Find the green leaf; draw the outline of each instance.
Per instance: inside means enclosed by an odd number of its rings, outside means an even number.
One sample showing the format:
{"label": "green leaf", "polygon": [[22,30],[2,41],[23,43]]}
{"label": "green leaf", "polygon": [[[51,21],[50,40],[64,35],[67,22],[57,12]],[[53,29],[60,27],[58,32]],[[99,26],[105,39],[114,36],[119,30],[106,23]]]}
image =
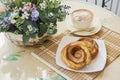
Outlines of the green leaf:
{"label": "green leaf", "polygon": [[5,11],[7,12],[0,13],[0,18],[1,20],[5,18],[3,17],[8,17],[9,16],[11,12],[9,11]]}
{"label": "green leaf", "polygon": [[20,55],[15,54],[11,54],[6,56],[5,57],[4,55],[3,60],[11,61],[15,61],[20,59]]}
{"label": "green leaf", "polygon": [[60,6],[60,3],[56,1],[54,7],[57,8]]}
{"label": "green leaf", "polygon": [[47,80],[49,79],[41,78],[38,80]]}
{"label": "green leaf", "polygon": [[[29,34],[32,34],[36,32],[37,31],[35,31],[37,27],[37,23],[29,20],[25,20],[22,27],[23,27],[23,30],[24,32],[29,31],[31,33]],[[29,30],[27,26],[30,25],[32,26],[32,31],[30,31]]]}
{"label": "green leaf", "polygon": [[47,32],[47,25],[42,23],[41,23],[39,27],[38,36],[38,37],[42,37],[44,34],[45,33]]}
{"label": "green leaf", "polygon": [[15,3],[18,7],[22,7],[22,1],[20,0],[16,0],[14,1]]}
{"label": "green leaf", "polygon": [[32,38],[36,38],[36,34],[31,34],[30,37]]}
{"label": "green leaf", "polygon": [[27,43],[29,41],[30,37],[29,35],[23,34],[22,41],[23,39],[23,43]]}
{"label": "green leaf", "polygon": [[7,15],[5,13],[0,13],[0,18],[1,20]]}
{"label": "green leaf", "polygon": [[68,80],[66,79],[62,76],[56,73],[55,75],[54,73],[54,77],[51,79],[54,80]]}
{"label": "green leaf", "polygon": [[57,31],[57,29],[52,28],[54,29],[50,28],[48,28],[47,33],[50,34],[55,34]]}
{"label": "green leaf", "polygon": [[23,23],[22,27],[24,32],[28,31],[28,30],[27,26],[30,25],[31,25],[29,21],[27,20],[26,19]]}

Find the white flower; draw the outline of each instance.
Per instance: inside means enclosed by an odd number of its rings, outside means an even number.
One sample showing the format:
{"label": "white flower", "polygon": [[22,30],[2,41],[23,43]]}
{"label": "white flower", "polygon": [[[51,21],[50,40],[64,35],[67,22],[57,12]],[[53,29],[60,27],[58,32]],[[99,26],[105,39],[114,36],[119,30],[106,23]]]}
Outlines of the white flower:
{"label": "white flower", "polygon": [[25,35],[29,35],[29,31],[24,32],[27,34]]}
{"label": "white flower", "polygon": [[15,11],[11,13],[9,18],[8,18],[11,22],[13,24],[17,22],[15,21],[17,20],[13,19],[18,17],[18,12]]}
{"label": "white flower", "polygon": [[48,16],[52,17],[54,15],[51,11],[48,15]]}
{"label": "white flower", "polygon": [[16,12],[11,13],[10,19],[14,19],[17,15],[18,17],[18,12],[14,11]]}
{"label": "white flower", "polygon": [[44,1],[41,3],[40,4],[41,9],[45,9],[46,5],[46,2]]}
{"label": "white flower", "polygon": [[29,15],[25,10],[24,14],[27,16],[29,16]]}
{"label": "white flower", "polygon": [[53,27],[53,23],[49,23],[51,24],[47,27],[52,28]]}
{"label": "white flower", "polygon": [[23,8],[22,11],[23,12],[26,10]]}
{"label": "white flower", "polygon": [[25,11],[22,15],[22,17],[20,18],[24,19],[28,19],[29,18],[29,14]]}
{"label": "white flower", "polygon": [[27,27],[29,30],[30,31],[34,30],[33,29],[31,25],[28,25]]}
{"label": "white flower", "polygon": [[21,6],[19,9],[20,10],[22,10]]}

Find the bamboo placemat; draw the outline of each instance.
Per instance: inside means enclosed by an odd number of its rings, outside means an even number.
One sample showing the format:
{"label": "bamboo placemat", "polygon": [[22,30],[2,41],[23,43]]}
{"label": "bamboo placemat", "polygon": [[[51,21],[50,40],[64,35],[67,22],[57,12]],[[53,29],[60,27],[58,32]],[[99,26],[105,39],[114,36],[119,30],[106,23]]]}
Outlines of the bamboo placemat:
{"label": "bamboo placemat", "polygon": [[[69,31],[66,31],[64,32],[58,36],[54,38],[51,38],[49,42],[45,44],[38,48],[36,48],[34,53],[41,58],[58,70],[69,77],[73,80],[92,80],[98,76],[102,71],[90,73],[84,73],[74,72],[67,70],[63,69],[63,68],[56,65],[55,60],[56,52],[58,45],[62,38],[62,37],[66,35]],[[96,34],[92,36],[89,37],[100,39],[98,38],[102,38],[105,42],[106,47],[107,51],[107,62],[105,68],[117,58],[120,54],[120,34],[110,30],[110,29],[103,27],[102,28],[97,34]]]}

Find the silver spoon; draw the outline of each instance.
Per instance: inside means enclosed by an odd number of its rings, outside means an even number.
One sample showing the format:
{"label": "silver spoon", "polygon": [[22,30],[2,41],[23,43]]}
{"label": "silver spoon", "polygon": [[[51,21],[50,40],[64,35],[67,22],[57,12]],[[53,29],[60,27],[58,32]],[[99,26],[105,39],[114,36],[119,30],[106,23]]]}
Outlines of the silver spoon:
{"label": "silver spoon", "polygon": [[92,27],[85,29],[77,30],[70,32],[70,34],[74,34],[74,33],[86,31],[86,32],[90,32],[94,30],[95,28],[96,27]]}

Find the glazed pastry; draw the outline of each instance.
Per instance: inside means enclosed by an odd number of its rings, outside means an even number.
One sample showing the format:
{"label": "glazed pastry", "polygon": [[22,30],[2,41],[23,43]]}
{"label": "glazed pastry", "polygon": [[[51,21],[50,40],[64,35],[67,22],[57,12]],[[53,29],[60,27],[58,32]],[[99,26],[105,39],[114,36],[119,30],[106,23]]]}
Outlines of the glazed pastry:
{"label": "glazed pastry", "polygon": [[78,41],[83,41],[84,42],[86,47],[87,47],[91,54],[92,58],[95,58],[98,53],[98,45],[97,44],[93,39],[89,38],[82,38]]}
{"label": "glazed pastry", "polygon": [[[94,59],[98,52],[98,47],[97,43],[93,40],[89,38],[82,38],[77,41],[73,42],[72,42],[64,47],[62,50],[61,55],[62,61],[70,68],[76,70],[78,70],[82,68],[91,63],[92,59]],[[96,49],[93,49],[94,48]]]}

